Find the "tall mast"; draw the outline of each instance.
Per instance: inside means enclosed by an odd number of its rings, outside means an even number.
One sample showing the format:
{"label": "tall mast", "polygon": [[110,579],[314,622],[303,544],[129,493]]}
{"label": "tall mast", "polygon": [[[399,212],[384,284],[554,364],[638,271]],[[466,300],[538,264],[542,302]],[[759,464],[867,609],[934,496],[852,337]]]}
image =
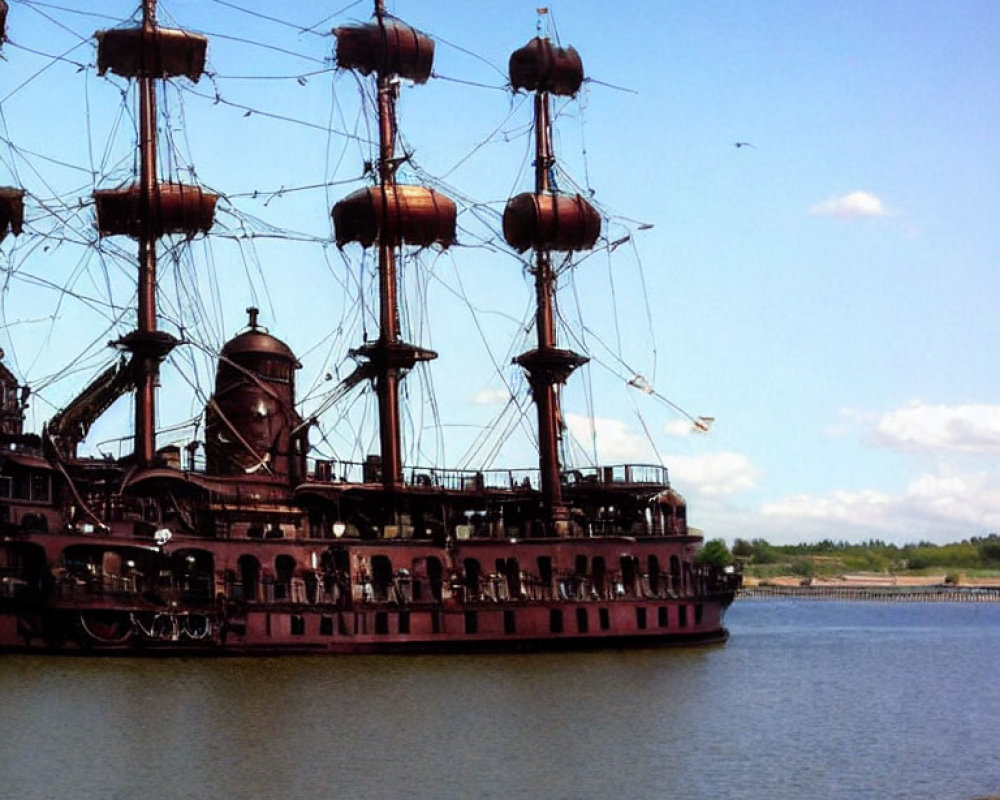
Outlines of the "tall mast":
{"label": "tall mast", "polygon": [[554,47],[547,38],[537,38],[510,56],[510,76],[513,89],[524,88],[534,92],[535,184],[533,193],[518,195],[509,201],[504,213],[504,236],[509,243],[521,252],[533,248],[536,303],[536,347],[514,359],[526,370],[537,412],[539,447],[539,463],[543,509],[548,535],[569,535],[569,512],[562,495],[560,452],[563,424],[558,390],[574,370],[589,359],[557,346],[555,327],[555,295],[557,275],[552,262],[551,252],[590,249],[600,233],[600,216],[580,195],[567,195],[556,193],[551,177],[555,159],[552,146],[549,94],[574,96],[583,80],[582,62],[574,49]]}
{"label": "tall mast", "polygon": [[[383,345],[382,357],[377,360],[376,384],[379,408],[379,427],[383,485],[387,489],[394,489],[402,479],[401,442],[399,415],[399,370],[385,355],[400,344],[395,253],[391,243],[379,240],[380,328],[379,342]],[[380,69],[377,78],[379,129],[379,183],[383,197],[390,195],[395,184],[395,148],[396,128],[395,105],[398,78]],[[385,27],[384,0],[376,0],[375,12],[378,26]]]}
{"label": "tall mast", "polygon": [[[157,144],[155,84],[145,69],[138,79],[140,114],[139,148],[140,154],[140,187],[139,204],[140,218],[144,220],[138,242],[138,331],[141,341],[154,341],[157,328],[156,299],[156,239],[152,231],[152,205],[155,191]],[[136,366],[135,433],[135,455],[140,466],[147,466],[152,463],[155,451],[155,391],[159,370],[159,360],[144,347],[133,349]],[[151,37],[156,27],[156,0],[144,0],[142,28],[144,37]]]}
{"label": "tall mast", "polygon": [[430,77],[434,46],[431,39],[386,14],[383,0],[376,0],[373,24],[336,28],[338,67],[360,71],[364,75],[375,74],[378,102],[379,154],[377,169],[378,187],[359,190],[336,204],[332,212],[337,243],[357,242],[366,247],[378,244],[379,284],[379,338],[350,352],[366,361],[358,369],[374,381],[378,398],[381,471],[383,489],[394,492],[402,483],[399,381],[417,362],[436,358],[436,353],[402,341],[400,332],[396,251],[402,244],[450,246],[455,240],[455,205],[451,200],[427,188],[396,183],[396,171],[400,162],[395,155],[396,123],[395,104],[401,77],[422,84]]}
{"label": "tall mast", "polygon": [[203,192],[200,187],[159,181],[157,166],[157,127],[156,80],[183,75],[196,82],[203,72],[207,40],[204,36],[157,26],[155,0],[142,0],[142,24],[135,28],[119,28],[97,33],[99,75],[111,71],[120,76],[137,80],[139,99],[139,182],[120,189],[94,191],[98,229],[101,236],[126,235],[138,241],[137,328],[116,343],[132,355],[131,363],[135,388],[135,458],[138,466],[149,466],[155,458],[155,394],[160,364],[178,342],[173,336],[157,329],[156,286],[156,247],[159,237],[176,232],[191,237],[212,227],[216,196]]}

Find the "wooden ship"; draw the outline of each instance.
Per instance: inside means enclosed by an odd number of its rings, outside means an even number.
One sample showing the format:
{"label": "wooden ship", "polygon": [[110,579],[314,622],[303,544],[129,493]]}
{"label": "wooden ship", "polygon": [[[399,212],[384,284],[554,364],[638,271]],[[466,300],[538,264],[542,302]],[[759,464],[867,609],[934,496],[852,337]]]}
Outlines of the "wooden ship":
{"label": "wooden ship", "polygon": [[[379,449],[358,464],[314,455],[309,439],[312,420],[297,412],[295,351],[261,325],[257,308],[248,309],[247,325],[219,350],[213,390],[203,412],[203,441],[158,448],[155,424],[160,365],[183,341],[158,327],[157,260],[164,239],[197,237],[211,230],[218,195],[198,186],[160,178],[158,167],[156,82],[166,79],[197,81],[205,67],[206,37],[158,25],[155,0],[143,0],[141,25],[96,33],[98,70],[127,78],[138,87],[138,171],[133,183],[93,192],[98,235],[134,242],[138,275],[134,329],[114,342],[121,356],[35,433],[23,430],[30,391],[0,362],[0,649],[43,653],[234,654],[443,652],[702,644],[725,641],[724,617],[741,576],[697,560],[703,536],[688,527],[686,504],[661,465],[620,464],[565,468],[560,455],[564,428],[559,389],[588,358],[560,345],[556,338],[554,253],[586,252],[601,236],[602,216],[585,197],[557,191],[549,179],[555,162],[550,108],[553,98],[575,96],[585,76],[579,54],[540,35],[510,56],[510,85],[534,95],[534,187],[510,199],[503,213],[503,236],[511,249],[528,255],[535,293],[534,346],[517,356],[537,412],[538,463],[527,468],[465,470],[405,465],[400,439],[401,383],[415,365],[435,359],[437,353],[404,340],[397,298],[397,258],[407,248],[447,248],[456,241],[456,204],[438,190],[400,182],[395,105],[400,78],[420,84],[431,78],[435,42],[392,16],[376,1],[372,22],[336,28],[336,66],[372,80],[377,103],[378,158],[369,184],[332,207],[333,239],[340,247],[360,247],[378,259],[378,333],[349,353],[356,365],[346,382],[375,388]],[[117,458],[78,452],[92,425],[118,398],[134,397],[133,451]],[[19,235],[24,224],[23,189],[0,187],[0,238]],[[0,0],[0,22],[6,22],[7,4]]]}

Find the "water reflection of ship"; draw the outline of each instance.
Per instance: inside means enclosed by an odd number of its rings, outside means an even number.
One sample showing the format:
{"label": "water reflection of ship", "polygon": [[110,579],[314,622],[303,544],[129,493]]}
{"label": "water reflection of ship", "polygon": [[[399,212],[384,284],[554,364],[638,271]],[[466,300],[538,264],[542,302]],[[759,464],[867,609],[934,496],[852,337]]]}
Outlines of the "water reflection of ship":
{"label": "water reflection of ship", "polygon": [[[336,28],[336,66],[371,77],[378,120],[377,161],[370,166],[371,183],[333,206],[336,244],[377,253],[378,334],[349,352],[356,366],[337,388],[336,399],[368,387],[377,396],[379,452],[358,462],[313,456],[308,436],[315,420],[296,411],[296,354],[260,324],[257,309],[249,309],[248,325],[219,351],[213,393],[203,408],[204,440],[156,448],[156,403],[161,363],[184,341],[158,328],[157,259],[166,242],[183,242],[211,231],[219,197],[195,184],[159,177],[156,83],[161,79],[199,79],[205,66],[206,37],[157,25],[155,0],[144,0],[141,24],[97,33],[98,70],[134,80],[138,89],[138,177],[126,186],[93,192],[100,237],[131,237],[138,245],[137,327],[114,342],[122,355],[49,420],[40,436],[22,431],[30,390],[0,363],[0,524],[0,646],[27,650],[248,653],[511,649],[724,641],[723,617],[740,578],[696,561],[702,537],[687,526],[686,506],[660,465],[563,466],[560,388],[587,358],[557,344],[555,306],[557,277],[573,253],[592,249],[601,235],[602,217],[588,199],[556,190],[550,98],[575,96],[584,77],[579,54],[539,36],[510,57],[511,86],[534,94],[534,187],[507,202],[502,236],[525,260],[535,286],[534,346],[514,359],[526,375],[537,412],[538,466],[530,469],[408,468],[402,463],[400,384],[406,374],[437,353],[404,341],[397,293],[399,260],[415,248],[447,248],[455,242],[456,204],[437,189],[399,183],[395,104],[401,79],[423,84],[431,76],[433,40],[386,14],[379,0],[372,23]],[[126,393],[135,399],[134,449],[122,458],[81,456],[78,451],[95,421]],[[12,186],[0,190],[0,236],[24,233],[26,190]]]}

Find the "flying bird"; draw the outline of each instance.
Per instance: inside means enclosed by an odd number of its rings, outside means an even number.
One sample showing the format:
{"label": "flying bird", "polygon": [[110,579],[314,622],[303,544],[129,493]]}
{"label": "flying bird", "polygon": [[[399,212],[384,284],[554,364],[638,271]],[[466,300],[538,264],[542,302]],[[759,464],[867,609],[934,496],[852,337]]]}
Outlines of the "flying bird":
{"label": "flying bird", "polygon": [[737,148],[748,147],[755,147],[752,143],[746,142],[736,142],[734,146]]}

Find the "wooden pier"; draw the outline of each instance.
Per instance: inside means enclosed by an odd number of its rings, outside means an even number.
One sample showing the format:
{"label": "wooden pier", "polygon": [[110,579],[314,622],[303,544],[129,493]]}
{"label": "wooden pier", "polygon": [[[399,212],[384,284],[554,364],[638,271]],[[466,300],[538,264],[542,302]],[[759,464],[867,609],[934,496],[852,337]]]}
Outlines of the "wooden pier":
{"label": "wooden pier", "polygon": [[1000,587],[944,586],[867,586],[837,585],[784,586],[778,585],[765,585],[745,587],[738,591],[736,600],[748,600],[778,598],[787,598],[807,600],[828,600],[886,602],[1000,602]]}

